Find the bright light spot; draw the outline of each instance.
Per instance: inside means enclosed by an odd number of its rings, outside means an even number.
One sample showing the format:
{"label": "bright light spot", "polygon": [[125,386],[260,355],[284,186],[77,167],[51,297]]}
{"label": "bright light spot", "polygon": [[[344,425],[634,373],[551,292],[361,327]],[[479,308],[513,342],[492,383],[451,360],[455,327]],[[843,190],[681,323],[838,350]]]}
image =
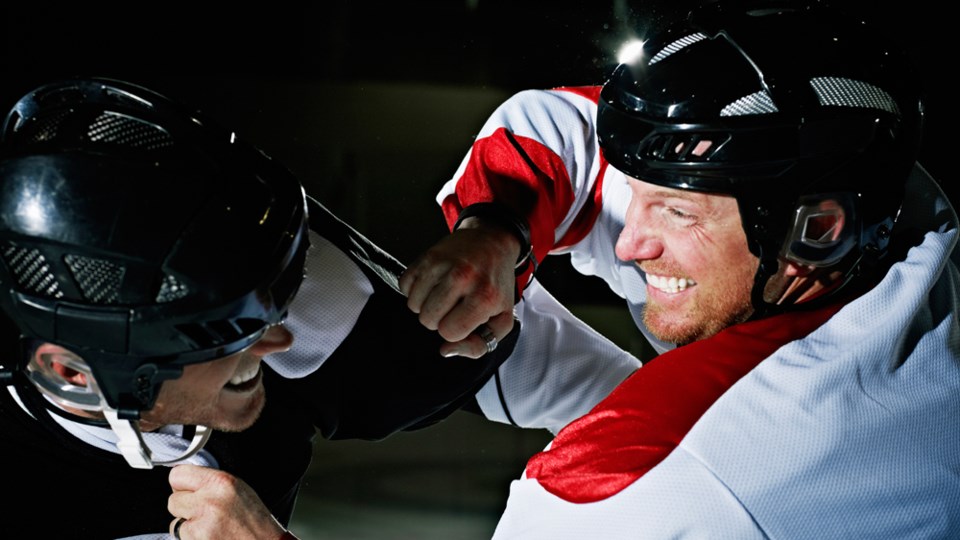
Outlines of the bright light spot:
{"label": "bright light spot", "polygon": [[635,40],[627,43],[621,48],[617,56],[619,64],[631,64],[640,60],[643,56],[643,48],[644,42],[640,40]]}
{"label": "bright light spot", "polygon": [[45,210],[39,198],[36,194],[24,193],[15,211],[16,215],[22,220],[28,233],[43,233],[47,232],[47,218]]}

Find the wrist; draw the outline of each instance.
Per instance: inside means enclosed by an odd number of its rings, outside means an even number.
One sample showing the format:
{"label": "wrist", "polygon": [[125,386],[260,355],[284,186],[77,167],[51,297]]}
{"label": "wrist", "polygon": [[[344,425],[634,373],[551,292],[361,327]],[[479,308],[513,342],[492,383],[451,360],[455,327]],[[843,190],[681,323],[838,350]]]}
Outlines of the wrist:
{"label": "wrist", "polygon": [[516,214],[506,206],[495,202],[482,202],[469,205],[461,211],[452,230],[456,230],[465,222],[470,223],[474,220],[497,227],[507,232],[519,242],[519,253],[514,266],[514,275],[519,276],[527,272],[531,265],[535,271],[537,265],[532,246],[529,227],[526,220]]}

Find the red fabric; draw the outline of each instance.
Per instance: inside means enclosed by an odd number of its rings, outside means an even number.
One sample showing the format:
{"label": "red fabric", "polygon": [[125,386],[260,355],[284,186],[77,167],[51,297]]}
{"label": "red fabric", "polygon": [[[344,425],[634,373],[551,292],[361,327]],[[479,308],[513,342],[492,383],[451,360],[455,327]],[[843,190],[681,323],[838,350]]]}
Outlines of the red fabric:
{"label": "red fabric", "polygon": [[[525,217],[530,227],[534,257],[540,262],[553,248],[570,246],[584,238],[590,231],[602,208],[602,182],[608,163],[601,157],[598,176],[590,187],[591,195],[560,241],[554,242],[555,229],[569,211],[575,199],[568,173],[563,161],[555,151],[532,139],[515,135],[504,127],[489,136],[475,142],[464,175],[457,181],[456,194],[445,198],[441,205],[448,226],[452,227],[464,207],[474,203],[495,201],[510,206],[517,214]],[[561,87],[555,89],[582,96],[596,103],[599,98],[600,86],[585,86],[581,87]],[[518,277],[518,290],[522,291],[528,283],[532,267],[526,273]]]}
{"label": "red fabric", "polygon": [[557,243],[556,247],[560,248],[572,246],[584,238],[591,230],[602,208],[602,186],[604,177],[608,167],[608,163],[601,156],[599,173],[592,188],[592,197],[588,199],[576,217],[567,231]]}
{"label": "red fabric", "polygon": [[[527,217],[535,257],[540,262],[554,246],[554,230],[573,204],[574,196],[566,168],[561,158],[547,147],[532,139],[516,135],[501,127],[489,136],[475,141],[465,172],[456,185],[456,197],[447,197],[441,205],[449,227],[454,224],[461,210],[470,204],[494,201],[509,206],[516,214]],[[522,291],[529,279],[529,270],[526,275],[518,277],[518,285]]]}
{"label": "red fabric", "polygon": [[[584,238],[591,230],[602,208],[602,190],[603,180],[608,167],[608,163],[601,153],[597,177],[591,187],[592,196],[586,203],[562,238],[557,242],[556,247],[560,248],[572,246]],[[598,103],[601,86],[582,86],[580,87],[560,87],[555,90],[569,92],[587,98],[595,104]]]}
{"label": "red fabric", "polygon": [[792,312],[733,326],[710,338],[687,345],[661,355],[634,373],[589,413],[564,428],[553,441],[550,449],[535,455],[528,462],[526,477],[535,479],[549,492],[569,502],[580,503],[594,502],[612,496],[636,481],[672,452],[706,410],[737,381],[784,344],[805,336],[820,326],[843,305],[835,304],[813,311]]}

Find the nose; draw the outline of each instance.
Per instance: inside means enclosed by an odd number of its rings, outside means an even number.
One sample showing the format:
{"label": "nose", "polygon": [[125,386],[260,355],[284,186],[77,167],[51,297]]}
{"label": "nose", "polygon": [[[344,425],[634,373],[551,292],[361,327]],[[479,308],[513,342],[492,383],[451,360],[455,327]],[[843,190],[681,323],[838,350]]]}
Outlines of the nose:
{"label": "nose", "polygon": [[663,252],[663,241],[656,232],[644,218],[641,211],[631,208],[627,212],[625,225],[618,238],[615,248],[616,257],[624,261],[640,261],[657,259]]}
{"label": "nose", "polygon": [[250,352],[259,356],[264,356],[272,353],[281,352],[289,350],[292,345],[294,339],[293,334],[282,325],[273,325],[267,329],[263,336],[250,348]]}

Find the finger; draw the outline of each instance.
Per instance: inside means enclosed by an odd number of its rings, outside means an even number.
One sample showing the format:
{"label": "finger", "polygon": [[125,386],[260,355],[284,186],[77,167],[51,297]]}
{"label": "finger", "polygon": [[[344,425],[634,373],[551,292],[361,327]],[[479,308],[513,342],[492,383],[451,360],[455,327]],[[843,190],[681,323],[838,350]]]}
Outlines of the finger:
{"label": "finger", "polygon": [[401,274],[398,280],[398,285],[402,294],[409,296],[410,291],[414,284],[418,276],[420,259],[418,259],[403,272]]}
{"label": "finger", "polygon": [[[436,323],[436,328],[444,339],[451,342],[466,339],[468,335],[490,319],[505,311],[512,311],[512,305],[504,305],[499,300],[496,289],[492,287],[476,290],[448,309]],[[509,327],[503,334],[509,333]],[[500,326],[504,326],[501,321]]]}
{"label": "finger", "polygon": [[[440,348],[439,353],[445,357],[459,356],[476,359],[492,351],[488,341],[490,337],[494,337],[493,350],[499,345],[499,341],[508,335],[514,323],[512,310],[497,315],[489,320],[486,324],[482,325],[463,339],[455,342],[444,343]],[[487,339],[483,338],[484,334],[487,334]]]}
{"label": "finger", "polygon": [[439,351],[441,355],[448,358],[457,357],[461,357],[473,359],[477,359],[486,354],[486,345],[482,338],[472,333],[465,339],[455,342],[447,342],[441,345]]}
{"label": "finger", "polygon": [[169,534],[174,538],[178,540],[182,540],[184,536],[183,526],[187,520],[183,518],[176,518],[171,521],[169,528]]}
{"label": "finger", "polygon": [[504,339],[512,330],[515,322],[514,312],[512,308],[496,315],[486,322],[487,325],[492,331],[498,340]]}
{"label": "finger", "polygon": [[168,497],[167,506],[167,511],[174,516],[179,516],[188,519],[195,517],[196,508],[203,503],[198,503],[202,498],[195,491],[185,490],[175,491]]}
{"label": "finger", "polygon": [[404,283],[407,289],[400,288],[407,297],[407,307],[415,313],[422,313],[424,304],[437,286],[445,277],[450,265],[434,263],[423,263],[427,266],[412,267],[405,272],[401,278],[405,278]]}
{"label": "finger", "polygon": [[493,351],[497,347],[498,341],[493,332],[486,324],[483,324],[465,338],[454,343],[446,344],[442,345],[440,349],[441,354],[446,357],[459,356],[473,359],[477,359],[488,353]]}
{"label": "finger", "polygon": [[182,464],[171,468],[168,479],[169,484],[174,491],[195,491],[200,488],[210,475],[213,474],[213,470],[206,467],[189,464]]}
{"label": "finger", "polygon": [[423,304],[425,300],[433,288],[434,282],[428,280],[421,275],[418,275],[407,280],[408,285],[406,291],[402,291],[407,297],[407,307],[414,313],[418,314],[422,312]]}
{"label": "finger", "polygon": [[454,318],[444,322],[445,328],[440,333],[443,338],[448,341],[456,341],[465,337],[474,328],[486,320],[490,316],[478,304],[470,294],[466,294],[449,279],[444,279],[434,285],[424,299],[419,311],[419,322],[430,330],[438,330],[442,320],[449,318],[451,313],[455,313]]}

